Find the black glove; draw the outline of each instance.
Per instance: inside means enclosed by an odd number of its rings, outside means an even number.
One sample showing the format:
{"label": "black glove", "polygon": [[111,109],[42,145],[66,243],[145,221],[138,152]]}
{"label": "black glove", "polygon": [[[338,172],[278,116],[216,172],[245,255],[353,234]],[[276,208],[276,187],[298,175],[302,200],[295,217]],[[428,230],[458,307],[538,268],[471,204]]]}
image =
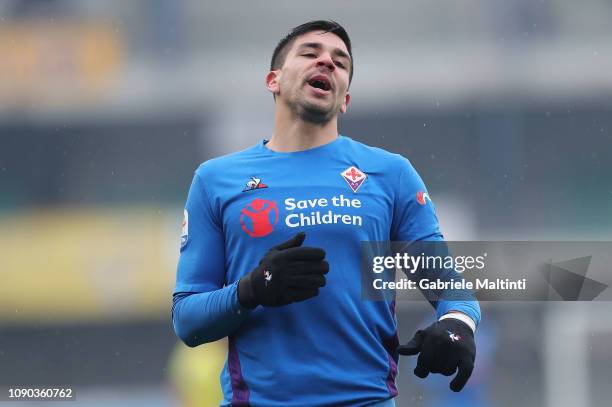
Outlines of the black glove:
{"label": "black glove", "polygon": [[430,373],[440,373],[446,376],[453,375],[458,368],[458,373],[450,384],[450,389],[456,392],[461,391],[467,382],[471,375],[474,365],[476,351],[473,332],[467,324],[457,319],[448,318],[434,323],[424,330],[418,330],[412,339],[407,343],[398,347],[397,351],[402,355],[415,355],[420,352],[414,374],[421,378],[425,378]]}
{"label": "black glove", "polygon": [[322,248],[306,247],[300,247],[305,239],[305,234],[301,232],[289,240],[270,249],[253,271],[240,279],[238,286],[238,299],[242,306],[249,308],[254,308],[258,305],[269,306],[280,306],[308,299],[318,295],[320,287],[326,284],[325,275],[329,270],[329,264],[324,260],[325,252]]}

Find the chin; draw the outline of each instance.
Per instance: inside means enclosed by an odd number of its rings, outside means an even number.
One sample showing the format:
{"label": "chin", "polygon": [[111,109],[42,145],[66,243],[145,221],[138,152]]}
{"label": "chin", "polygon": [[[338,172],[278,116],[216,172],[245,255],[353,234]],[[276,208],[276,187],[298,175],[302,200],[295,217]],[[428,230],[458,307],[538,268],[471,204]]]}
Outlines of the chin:
{"label": "chin", "polygon": [[303,105],[300,110],[299,115],[304,121],[317,124],[324,124],[329,122],[337,113],[331,108],[313,104],[309,104],[307,105]]}

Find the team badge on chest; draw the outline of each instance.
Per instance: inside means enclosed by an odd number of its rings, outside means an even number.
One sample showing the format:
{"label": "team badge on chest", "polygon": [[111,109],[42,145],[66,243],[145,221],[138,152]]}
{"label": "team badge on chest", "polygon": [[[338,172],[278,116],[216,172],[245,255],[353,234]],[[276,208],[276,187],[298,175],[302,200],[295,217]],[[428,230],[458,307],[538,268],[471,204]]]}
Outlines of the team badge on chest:
{"label": "team badge on chest", "polygon": [[342,177],[348,184],[354,193],[358,192],[357,191],[365,181],[368,176],[353,165],[345,170],[340,173]]}

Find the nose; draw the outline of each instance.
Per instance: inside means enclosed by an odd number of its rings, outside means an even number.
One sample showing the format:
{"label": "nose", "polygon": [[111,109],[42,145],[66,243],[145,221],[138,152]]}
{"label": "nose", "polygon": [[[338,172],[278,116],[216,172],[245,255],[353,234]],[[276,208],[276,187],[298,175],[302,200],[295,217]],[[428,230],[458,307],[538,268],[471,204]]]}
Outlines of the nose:
{"label": "nose", "polygon": [[326,53],[323,54],[322,53],[316,63],[317,67],[325,66],[326,67],[332,72],[335,70],[335,66],[332,59],[330,55]]}

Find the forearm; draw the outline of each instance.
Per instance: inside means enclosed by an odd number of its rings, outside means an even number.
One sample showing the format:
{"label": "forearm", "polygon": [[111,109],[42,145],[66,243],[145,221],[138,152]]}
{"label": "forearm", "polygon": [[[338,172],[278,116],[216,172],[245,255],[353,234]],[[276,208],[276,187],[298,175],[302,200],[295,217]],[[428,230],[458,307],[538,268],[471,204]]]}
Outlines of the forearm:
{"label": "forearm", "polygon": [[[460,312],[470,317],[473,321],[475,326],[478,326],[481,318],[481,313],[479,303],[472,291],[467,289],[457,289],[453,288],[439,291],[434,290],[423,294],[428,298],[435,309],[438,319],[451,312]],[[443,282],[456,281],[460,281],[463,277],[453,269],[449,268],[445,268],[427,277],[431,281],[433,278]],[[437,301],[432,299],[437,297]]]}
{"label": "forearm", "polygon": [[[438,297],[438,301],[431,301],[436,310],[437,317],[440,318],[445,315],[452,312],[459,312],[464,314],[471,318],[476,327],[479,323],[481,318],[481,313],[479,303],[472,290],[460,288],[449,288],[437,292],[433,292],[434,297]],[[463,276],[453,268],[449,267],[443,267],[425,271],[423,277],[431,280],[438,280],[442,282],[459,281],[463,280]],[[435,255],[445,258],[451,254],[444,242],[436,242],[434,248]]]}
{"label": "forearm", "polygon": [[[481,317],[481,313],[479,303],[472,290],[464,289],[450,288],[434,294],[440,299],[431,302],[435,308],[438,319],[447,314],[453,312],[459,312],[464,314],[471,318],[474,323],[474,328],[479,324]],[[443,268],[441,269],[434,269],[432,273],[427,273],[430,280],[434,279],[438,279],[443,282],[455,281],[459,281],[463,279],[462,275],[452,268]],[[445,256],[449,255],[448,251],[441,249],[445,252]]]}
{"label": "forearm", "polygon": [[239,304],[237,294],[237,283],[213,291],[198,293],[176,293],[173,298],[172,317],[175,333],[187,346],[194,347],[204,343],[216,341],[235,332],[247,317],[250,311]]}
{"label": "forearm", "polygon": [[[472,290],[459,288],[437,289],[422,290],[425,296],[436,310],[437,317],[439,318],[450,312],[460,312],[470,317],[476,326],[479,324],[481,316],[479,304]],[[434,267],[420,267],[411,278],[419,280],[425,279],[431,282],[437,281],[442,282],[457,282],[462,280],[463,276],[451,267],[446,267],[440,263],[440,266]],[[452,256],[446,244],[440,236],[430,236],[427,241],[414,242],[414,246],[408,250],[413,254],[428,256],[435,258],[445,259]]]}

